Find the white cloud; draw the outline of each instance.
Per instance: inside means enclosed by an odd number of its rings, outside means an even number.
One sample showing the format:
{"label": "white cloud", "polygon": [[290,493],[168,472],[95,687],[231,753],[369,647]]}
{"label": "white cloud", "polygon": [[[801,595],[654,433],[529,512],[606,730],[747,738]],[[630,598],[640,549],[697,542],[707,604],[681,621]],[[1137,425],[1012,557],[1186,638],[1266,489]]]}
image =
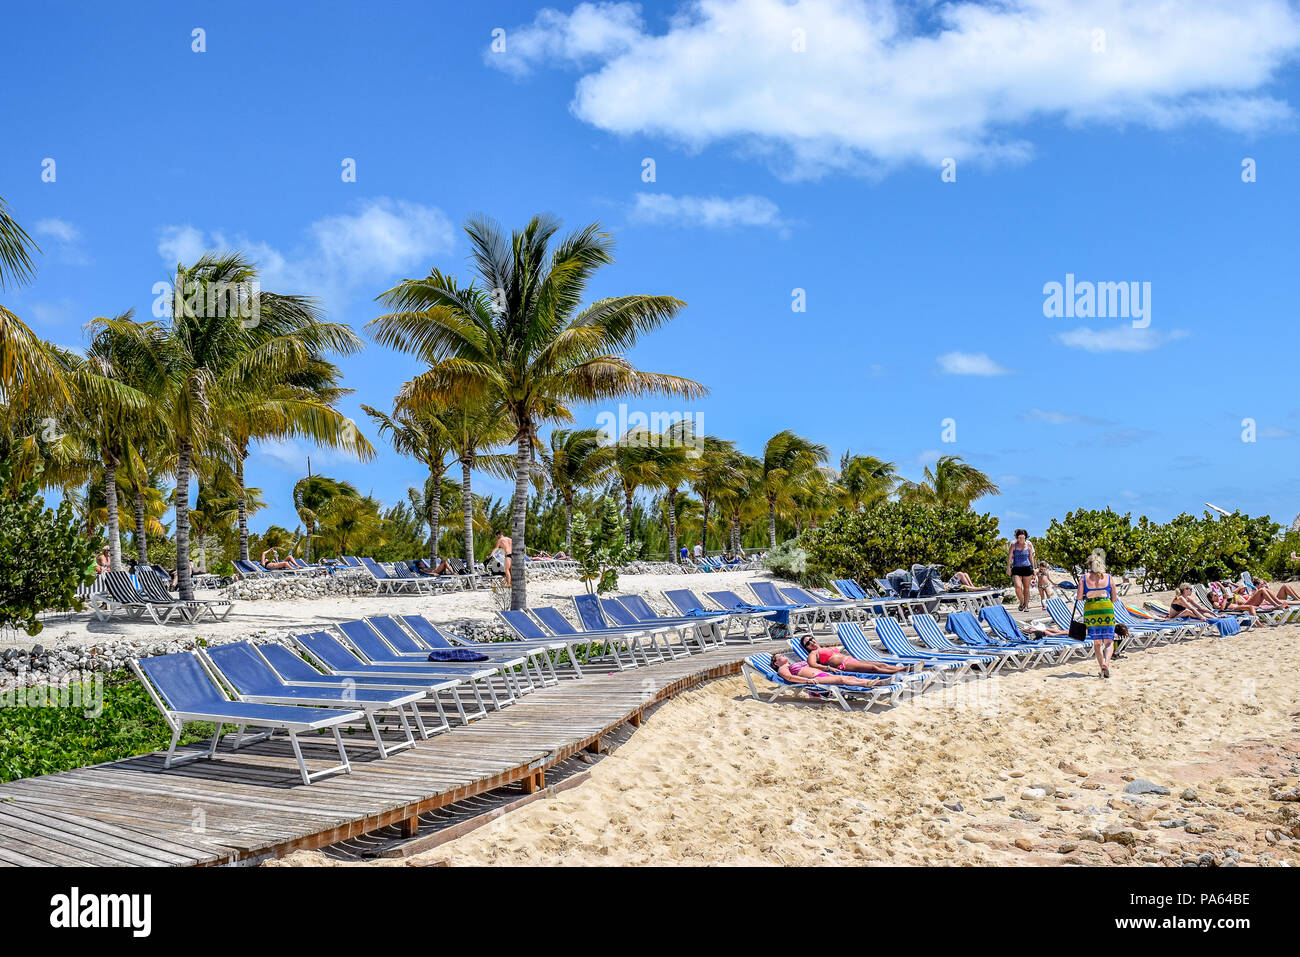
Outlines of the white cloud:
{"label": "white cloud", "polygon": [[784,228],[778,205],[763,196],[745,195],[727,199],[716,196],[675,196],[665,193],[638,193],[631,215],[633,219],[641,222],[712,228],[729,228],[741,226],[752,226]]}
{"label": "white cloud", "polygon": [[339,308],[362,289],[371,297],[379,291],[378,284],[403,274],[426,274],[432,257],[446,253],[454,243],[454,228],[439,209],[405,201],[380,198],[361,202],[353,212],[321,218],[308,226],[302,243],[287,252],[243,235],[229,236],[215,230],[207,233],[191,225],[163,227],[157,251],[171,267],[178,262],[191,263],[207,250],[241,250],[259,265],[262,288],[281,293],[319,296],[328,307]]}
{"label": "white cloud", "polygon": [[1100,420],[1078,414],[1056,410],[1047,410],[1036,408],[1032,408],[1022,413],[1018,416],[1024,421],[1038,422],[1051,425],[1094,424],[1101,424]]}
{"label": "white cloud", "polygon": [[[1033,154],[1023,127],[1044,118],[1070,123],[1139,124],[1161,129],[1208,121],[1239,133],[1266,129],[1292,114],[1289,104],[1260,92],[1300,48],[1300,12],[1285,0],[1012,0],[996,3],[917,4],[911,0],[687,0],[658,35],[647,31],[636,3],[581,3],[569,14],[544,8],[530,24],[508,32],[506,53],[486,53],[487,62],[519,75],[538,65],[584,69],[570,107],[577,117],[610,133],[663,135],[692,149],[727,141],[766,156],[789,175],[812,175],[830,168],[879,171],[910,161],[936,166],[943,158],[1020,161]],[[1104,29],[1104,52],[1093,52],[1096,29]]]}
{"label": "white cloud", "polygon": [[966,353],[954,351],[939,356],[937,360],[941,371],[946,374],[957,375],[993,376],[1008,374],[1008,370],[984,353]]}
{"label": "white cloud", "polygon": [[82,236],[78,227],[68,221],[51,217],[36,221],[33,226],[33,233],[41,240],[47,251],[55,256],[59,261],[74,265],[84,265],[90,261],[81,247]]}
{"label": "white cloud", "polygon": [[1152,328],[1135,328],[1129,324],[1094,330],[1088,326],[1057,334],[1057,340],[1067,346],[1091,352],[1141,352],[1153,350],[1168,343],[1184,338],[1188,335],[1187,330],[1173,330],[1165,332]]}
{"label": "white cloud", "polygon": [[34,232],[38,235],[48,236],[62,243],[74,243],[80,240],[81,236],[79,229],[74,225],[64,220],[53,218],[47,218],[37,221],[34,225]]}

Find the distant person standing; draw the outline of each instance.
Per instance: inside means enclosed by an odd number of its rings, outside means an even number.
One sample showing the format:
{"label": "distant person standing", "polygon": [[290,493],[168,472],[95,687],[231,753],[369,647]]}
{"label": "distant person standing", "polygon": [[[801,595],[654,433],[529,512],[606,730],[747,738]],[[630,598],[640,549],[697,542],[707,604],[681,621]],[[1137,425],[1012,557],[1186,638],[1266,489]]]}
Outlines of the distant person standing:
{"label": "distant person standing", "polygon": [[1034,576],[1035,555],[1033,546],[1025,529],[1016,529],[1014,540],[1008,545],[1007,573],[1011,577],[1018,601],[1018,610],[1023,612],[1029,610],[1031,580]]}
{"label": "distant person standing", "polygon": [[697,563],[702,561],[704,552],[702,542],[697,542],[693,550],[694,557]]}
{"label": "distant person standing", "polygon": [[688,547],[683,544],[680,549],[679,560],[682,563],[688,563],[689,561],[690,553]]}
{"label": "distant person standing", "polygon": [[512,540],[505,536],[504,532],[499,532],[492,552],[489,557],[500,554],[502,558],[507,588],[512,585]]}
{"label": "distant person standing", "polygon": [[1103,678],[1109,678],[1116,631],[1112,579],[1106,570],[1104,560],[1100,554],[1094,553],[1089,560],[1089,569],[1079,583],[1077,599],[1084,602],[1084,621],[1087,631],[1087,638],[1093,642],[1094,652]]}

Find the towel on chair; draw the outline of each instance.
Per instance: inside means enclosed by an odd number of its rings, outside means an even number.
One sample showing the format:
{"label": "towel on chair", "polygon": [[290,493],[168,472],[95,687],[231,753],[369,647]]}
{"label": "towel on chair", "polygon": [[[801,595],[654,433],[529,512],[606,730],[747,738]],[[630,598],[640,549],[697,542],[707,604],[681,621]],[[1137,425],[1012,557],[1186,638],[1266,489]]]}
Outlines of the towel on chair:
{"label": "towel on chair", "polygon": [[429,652],[427,660],[431,662],[477,662],[490,660],[489,656],[468,648],[445,648],[443,649],[435,649]]}

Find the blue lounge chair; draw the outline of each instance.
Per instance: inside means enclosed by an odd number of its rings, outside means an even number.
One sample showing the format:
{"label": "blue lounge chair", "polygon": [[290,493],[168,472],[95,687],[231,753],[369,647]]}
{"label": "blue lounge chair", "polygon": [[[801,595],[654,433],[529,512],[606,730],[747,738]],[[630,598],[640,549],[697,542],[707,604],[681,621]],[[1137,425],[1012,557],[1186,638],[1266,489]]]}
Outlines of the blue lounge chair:
{"label": "blue lounge chair", "polygon": [[282,680],[293,685],[337,690],[364,689],[395,692],[420,691],[436,709],[439,719],[437,724],[429,725],[419,709],[415,711],[417,726],[424,737],[450,728],[441,696],[449,693],[463,725],[468,722],[460,692],[468,684],[457,678],[440,678],[436,677],[406,678],[387,676],[356,677],[322,673],[299,654],[280,644],[271,643],[253,647]]}
{"label": "blue lounge chair", "polygon": [[1090,652],[1090,644],[1082,640],[1075,640],[1065,636],[1045,636],[1040,639],[1033,639],[1025,635],[1003,605],[996,605],[982,608],[978,616],[997,637],[1005,641],[1015,643],[1033,643],[1059,647],[1063,652],[1057,657],[1057,663],[1064,663],[1076,654],[1087,656]]}
{"label": "blue lounge chair", "polygon": [[700,626],[693,632],[702,649],[710,646],[721,647],[725,645],[727,632],[733,617],[720,611],[713,615],[702,616],[694,614],[673,616],[661,616],[653,610],[642,595],[618,595],[615,600],[632,616],[634,621],[652,625],[670,626],[680,624],[694,624]]}
{"label": "blue lounge chair", "polygon": [[[335,709],[288,705],[260,704],[229,700],[192,652],[181,653],[133,660],[129,663],[174,733],[163,766],[168,769],[196,760],[213,758],[220,740],[222,725],[231,724],[237,727],[236,748],[267,739],[276,730],[287,731],[303,783],[308,784],[328,774],[351,771],[338,728],[343,724],[364,721],[364,713],[355,709]],[[314,772],[308,772],[297,734],[330,729],[339,758],[339,764]],[[208,750],[178,757],[175,751],[185,723],[196,721],[217,724]],[[245,727],[264,728],[260,733],[244,736]]]}
{"label": "blue lounge chair", "polygon": [[[623,630],[639,630],[649,642],[649,647],[646,651],[646,664],[651,663],[650,652],[653,651],[654,661],[666,661],[665,647],[661,647],[661,639],[664,646],[669,646],[667,635],[672,630],[635,622],[631,625],[614,623],[607,620],[596,595],[590,594],[581,594],[572,597],[575,612],[584,630],[588,632],[601,632],[616,628]],[[667,657],[674,657],[671,648],[667,648]]]}
{"label": "blue lounge chair", "polygon": [[[910,670],[889,675],[864,672],[850,672],[819,665],[812,665],[818,668],[869,679],[876,678],[890,678],[890,684],[881,686],[891,691],[889,704],[896,704],[904,694],[912,696],[922,693],[936,680],[937,675],[934,671]],[[807,665],[807,657],[798,638],[790,638],[788,642],[790,659]]]}
{"label": "blue lounge chair", "polygon": [[919,640],[927,649],[941,653],[994,655],[1002,659],[1003,666],[1008,663],[1020,668],[1023,664],[1026,657],[1017,649],[1005,648],[996,648],[988,646],[973,647],[967,644],[957,644],[946,636],[935,618],[928,614],[913,615],[912,624]]}
{"label": "blue lounge chair", "polygon": [[798,587],[783,587],[779,589],[782,596],[789,602],[812,606],[819,606],[825,609],[826,615],[838,614],[843,621],[866,617],[866,610],[871,602],[823,596],[811,591]]}
{"label": "blue lounge chair", "polygon": [[[582,676],[580,657],[584,660],[590,660],[598,644],[603,652],[604,644],[597,639],[580,636],[557,636],[549,633],[524,610],[497,611],[502,621],[518,636],[518,640],[503,643],[510,647],[529,648],[538,647],[557,651],[562,648],[567,651],[570,663],[578,677]],[[578,649],[584,649],[585,653],[581,657],[577,653]]]}
{"label": "blue lounge chair", "polygon": [[412,579],[403,579],[387,572],[379,563],[368,557],[364,557],[360,559],[361,566],[370,576],[376,587],[375,594],[387,594],[392,595],[416,593],[420,591],[419,583]]}
{"label": "blue lounge chair", "polygon": [[[814,629],[819,622],[824,623],[829,630],[831,622],[829,613],[823,604],[815,602],[809,604],[793,603],[780,593],[774,582],[768,581],[751,581],[748,586],[756,599],[759,606],[778,608],[788,611],[791,628],[803,623]],[[714,593],[709,593],[712,598]]]}
{"label": "blue lounge chair", "polygon": [[[425,619],[425,623],[428,627],[423,634],[416,634],[408,630],[393,616],[368,616],[364,621],[374,629],[402,660],[429,660],[429,653],[436,649],[449,650],[467,647],[463,644],[456,644]],[[485,656],[491,663],[506,668],[518,667],[527,670],[530,666],[538,683],[544,685],[556,684],[558,680],[550,666],[549,656],[544,649],[521,650],[504,647],[494,648],[488,644],[466,649]]]}
{"label": "blue lounge chair", "polygon": [[[724,633],[724,640],[729,640],[732,636],[732,625],[739,623],[742,628],[741,640],[751,643],[767,639],[765,622],[770,623],[778,613],[769,611],[749,612],[742,612],[731,610],[724,610],[719,613],[727,614],[727,627]],[[663,591],[664,597],[683,616],[698,616],[711,617],[720,610],[707,608],[704,602],[690,589],[671,589]],[[758,632],[751,636],[750,631],[750,624],[755,621],[760,622]]]}
{"label": "blue lounge chair", "polygon": [[639,666],[637,658],[638,653],[649,664],[649,657],[640,641],[647,632],[646,628],[597,630],[587,629],[580,631],[571,624],[557,608],[545,606],[530,609],[533,616],[545,627],[558,637],[584,637],[593,641],[600,640],[602,651],[607,649],[613,658],[614,665],[621,671]]}
{"label": "blue lounge chair", "polygon": [[[689,641],[693,639],[699,650],[705,650],[705,643],[698,637],[701,631],[711,630],[710,626],[703,624],[700,620],[688,618],[675,621],[656,620],[652,622],[644,621],[632,613],[616,598],[600,598],[599,603],[603,618],[608,627],[644,627],[653,629],[664,637],[664,648],[673,659],[689,657],[692,650]],[[678,640],[675,644],[670,638],[671,634],[677,634]]]}
{"label": "blue lounge chair", "polygon": [[[1225,637],[1241,633],[1240,620],[1235,616],[1214,616],[1209,619],[1209,623],[1215,626],[1218,637]],[[1175,617],[1170,606],[1153,600],[1144,601],[1144,607],[1160,618],[1175,621],[1181,621],[1185,619]]]}
{"label": "blue lounge chair", "polygon": [[[420,718],[414,704],[425,696],[422,691],[401,691],[352,688],[328,689],[309,685],[299,686],[283,680],[247,641],[201,649],[200,656],[239,700],[265,704],[284,704],[355,708],[362,711],[371,730],[381,759],[416,744],[406,711],[408,705],[418,724]],[[384,742],[375,714],[392,710],[398,715],[404,740],[395,745],[388,745]]]}
{"label": "blue lounge chair", "polygon": [[1198,620],[1194,624],[1180,621],[1162,622],[1136,615],[1121,601],[1117,599],[1113,603],[1116,623],[1126,625],[1131,632],[1144,631],[1156,640],[1171,641],[1176,638],[1181,640],[1191,637],[1199,637],[1209,628]]}
{"label": "blue lounge chair", "polygon": [[477,673],[456,672],[421,666],[415,663],[406,665],[377,664],[364,660],[351,648],[329,633],[318,631],[293,636],[294,644],[312,660],[331,673],[357,679],[384,678],[399,678],[408,681],[433,681],[453,679],[461,680],[475,695],[479,710],[465,713],[466,720],[487,715],[481,692],[481,683],[486,684],[496,710],[503,708],[489,679],[494,670]]}

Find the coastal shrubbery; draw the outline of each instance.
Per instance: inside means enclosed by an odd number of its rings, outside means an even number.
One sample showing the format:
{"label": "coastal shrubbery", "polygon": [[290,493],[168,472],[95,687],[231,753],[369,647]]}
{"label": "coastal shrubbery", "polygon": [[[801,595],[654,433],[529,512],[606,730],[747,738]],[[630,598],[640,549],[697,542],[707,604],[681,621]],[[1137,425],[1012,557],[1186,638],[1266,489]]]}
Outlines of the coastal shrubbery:
{"label": "coastal shrubbery", "polygon": [[797,542],[808,555],[809,574],[829,578],[852,577],[865,582],[899,568],[909,569],[915,563],[943,565],[945,573],[965,570],[978,583],[1000,581],[1005,575],[1005,544],[1000,536],[997,518],[956,506],[936,506],[883,502],[861,512],[842,511],[817,528],[806,531]]}
{"label": "coastal shrubbery", "polygon": [[768,552],[763,563],[764,567],[775,576],[805,586],[822,587],[829,583],[831,577],[823,570],[811,570],[808,551],[800,545],[798,540],[789,540],[779,544]]}
{"label": "coastal shrubbery", "polygon": [[1117,572],[1142,566],[1145,543],[1145,532],[1133,523],[1130,513],[1120,514],[1108,508],[1104,510],[1081,509],[1067,513],[1064,519],[1053,519],[1043,535],[1034,540],[1038,557],[1052,564],[1068,569],[1084,566],[1092,553],[1099,548],[1104,551],[1107,566]]}
{"label": "coastal shrubbery", "polygon": [[94,556],[103,543],[99,536],[87,538],[79,527],[70,504],[66,499],[55,509],[47,508],[38,493],[38,479],[32,478],[20,483],[14,480],[12,461],[0,459],[0,627],[16,627],[33,636],[44,628],[37,615],[44,610],[80,608],[75,594],[78,586],[94,580]]}
{"label": "coastal shrubbery", "polygon": [[1163,524],[1152,523],[1144,517],[1138,521],[1138,529],[1143,538],[1142,564],[1146,583],[1172,586],[1182,581],[1203,582],[1209,580],[1237,579],[1244,570],[1257,574],[1264,571],[1281,526],[1265,516],[1254,518],[1235,511],[1230,515],[1219,517],[1206,513],[1201,518],[1184,513]]}

